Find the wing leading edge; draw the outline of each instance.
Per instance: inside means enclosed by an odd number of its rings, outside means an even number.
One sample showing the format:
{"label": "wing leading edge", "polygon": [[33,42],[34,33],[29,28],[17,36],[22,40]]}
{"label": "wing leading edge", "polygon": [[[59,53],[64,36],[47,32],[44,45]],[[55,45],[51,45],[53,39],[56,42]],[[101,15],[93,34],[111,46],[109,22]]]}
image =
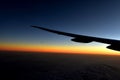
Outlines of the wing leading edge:
{"label": "wing leading edge", "polygon": [[47,31],[52,33],[56,33],[57,34],[66,36],[73,37],[73,39],[70,39],[75,42],[89,43],[94,41],[97,42],[108,44],[110,44],[110,45],[106,47],[109,49],[120,51],[120,40],[115,40],[111,39],[101,38],[89,36],[81,35],[70,33],[59,31],[45,28],[36,26],[31,26],[35,28],[36,28]]}

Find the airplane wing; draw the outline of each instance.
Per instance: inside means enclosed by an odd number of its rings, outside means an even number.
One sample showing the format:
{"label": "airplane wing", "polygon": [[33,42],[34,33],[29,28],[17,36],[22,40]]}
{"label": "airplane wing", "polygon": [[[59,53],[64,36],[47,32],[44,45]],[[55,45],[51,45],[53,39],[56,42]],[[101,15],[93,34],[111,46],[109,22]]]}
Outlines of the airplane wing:
{"label": "airplane wing", "polygon": [[76,42],[88,43],[93,42],[93,41],[107,44],[111,44],[110,45],[106,47],[109,49],[120,51],[120,40],[116,40],[112,39],[101,38],[89,36],[81,35],[70,33],[59,31],[45,28],[36,26],[31,26],[35,28],[36,28],[50,32],[55,33],[61,35],[72,37],[74,38],[70,40]]}

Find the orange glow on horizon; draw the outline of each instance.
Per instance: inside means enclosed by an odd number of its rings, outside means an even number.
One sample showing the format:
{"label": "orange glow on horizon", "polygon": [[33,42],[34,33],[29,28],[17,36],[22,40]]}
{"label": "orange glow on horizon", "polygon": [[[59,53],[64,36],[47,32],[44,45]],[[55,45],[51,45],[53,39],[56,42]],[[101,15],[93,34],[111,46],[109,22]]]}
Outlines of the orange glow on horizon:
{"label": "orange glow on horizon", "polygon": [[68,45],[64,46],[60,45],[59,46],[51,45],[45,45],[31,44],[20,44],[6,43],[7,44],[0,43],[3,45],[0,45],[0,50],[15,51],[22,51],[37,52],[50,52],[65,53],[70,53],[85,54],[97,54],[112,55],[120,55],[120,52],[107,49],[105,47],[101,46],[66,46]]}

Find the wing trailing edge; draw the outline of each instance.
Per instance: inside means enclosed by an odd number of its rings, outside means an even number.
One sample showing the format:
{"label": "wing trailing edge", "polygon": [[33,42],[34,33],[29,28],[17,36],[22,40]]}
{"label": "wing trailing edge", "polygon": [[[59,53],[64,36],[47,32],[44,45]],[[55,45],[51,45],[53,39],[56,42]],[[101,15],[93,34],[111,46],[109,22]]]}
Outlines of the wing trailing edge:
{"label": "wing trailing edge", "polygon": [[120,40],[116,40],[112,39],[102,38],[89,36],[81,35],[70,33],[59,31],[46,28],[35,26],[31,26],[35,28],[36,28],[47,31],[52,33],[56,33],[57,34],[67,36],[72,37],[74,38],[70,40],[76,42],[89,43],[93,41],[107,44],[111,44],[110,45],[106,47],[109,49],[120,51]]}

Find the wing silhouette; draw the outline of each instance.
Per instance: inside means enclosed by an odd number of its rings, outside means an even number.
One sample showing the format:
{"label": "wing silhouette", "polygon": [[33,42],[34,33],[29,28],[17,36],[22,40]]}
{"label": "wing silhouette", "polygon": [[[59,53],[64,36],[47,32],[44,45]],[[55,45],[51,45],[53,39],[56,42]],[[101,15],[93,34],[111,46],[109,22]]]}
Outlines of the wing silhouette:
{"label": "wing silhouette", "polygon": [[36,28],[50,32],[55,33],[61,35],[72,37],[74,38],[70,40],[76,42],[88,43],[93,42],[93,41],[107,44],[111,44],[110,45],[106,47],[106,48],[114,50],[120,51],[120,40],[109,39],[96,37],[89,36],[81,35],[70,33],[59,31],[45,28],[36,26],[32,26],[32,27]]}

